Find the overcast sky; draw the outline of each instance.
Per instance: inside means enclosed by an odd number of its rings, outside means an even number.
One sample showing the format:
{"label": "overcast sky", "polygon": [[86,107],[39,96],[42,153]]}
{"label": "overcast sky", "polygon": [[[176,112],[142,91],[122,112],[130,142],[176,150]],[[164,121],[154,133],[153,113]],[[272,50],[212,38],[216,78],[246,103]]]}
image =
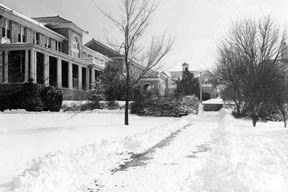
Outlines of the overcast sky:
{"label": "overcast sky", "polygon": [[[187,62],[190,66],[190,70],[194,70],[211,68],[215,64],[216,58],[216,47],[219,41],[225,34],[232,22],[236,19],[251,17],[259,17],[270,14],[275,21],[282,26],[288,26],[288,0],[159,0],[159,5],[157,11],[153,14],[150,25],[145,38],[151,38],[152,35],[160,35],[165,32],[169,35],[177,37],[172,50],[163,61],[168,66],[173,66],[168,70],[181,70],[181,66],[183,62]],[[30,17],[47,16],[59,15],[64,18],[72,21],[85,30],[89,31],[89,34],[84,36],[84,42],[89,41],[92,37],[105,43],[108,38],[112,41],[117,39],[117,29],[98,11],[98,7],[116,16],[118,15],[121,0],[24,0],[0,0],[1,3],[21,13]]]}

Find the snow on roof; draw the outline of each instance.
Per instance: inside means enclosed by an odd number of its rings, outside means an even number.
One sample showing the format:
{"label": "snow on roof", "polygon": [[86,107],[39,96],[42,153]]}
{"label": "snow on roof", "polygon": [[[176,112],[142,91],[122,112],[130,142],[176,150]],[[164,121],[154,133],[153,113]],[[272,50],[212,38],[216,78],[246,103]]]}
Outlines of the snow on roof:
{"label": "snow on roof", "polygon": [[206,101],[203,101],[203,104],[223,104],[223,100],[220,98],[212,98],[214,99],[210,99]]}
{"label": "snow on roof", "polygon": [[57,15],[58,16],[54,16],[38,17],[31,18],[33,19],[49,27],[55,28],[53,27],[58,26],[69,27],[71,29],[78,31],[79,33],[83,32],[87,34],[88,32],[77,25],[73,22]]}
{"label": "snow on roof", "polygon": [[48,31],[53,34],[58,36],[64,39],[68,39],[67,38],[56,32],[46,27],[45,26],[45,25],[37,21],[14,10],[13,10],[10,8],[0,3],[0,9],[4,9],[2,10],[9,12],[14,15],[27,21],[31,23]]}

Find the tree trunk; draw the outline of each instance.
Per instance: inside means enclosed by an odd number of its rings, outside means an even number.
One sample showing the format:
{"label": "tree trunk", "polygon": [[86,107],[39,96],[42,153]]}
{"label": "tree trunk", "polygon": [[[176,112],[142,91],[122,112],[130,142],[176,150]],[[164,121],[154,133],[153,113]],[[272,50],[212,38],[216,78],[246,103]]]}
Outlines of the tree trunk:
{"label": "tree trunk", "polygon": [[129,99],[130,92],[129,79],[127,78],[126,86],[127,86],[126,90],[126,94],[125,107],[125,118],[124,123],[125,125],[129,125],[129,103],[130,97]]}
{"label": "tree trunk", "polygon": [[287,125],[286,116],[285,109],[280,111],[282,112],[281,113],[283,117],[284,126],[286,129]]}
{"label": "tree trunk", "polygon": [[258,113],[257,115],[255,108],[252,112],[251,116],[253,125],[253,127],[255,127],[258,120],[259,120]]}
{"label": "tree trunk", "polygon": [[[126,76],[126,93],[125,108],[125,112],[124,119],[125,117],[124,123],[125,125],[129,125],[129,108],[130,92],[130,74],[129,67],[128,52],[129,52],[127,48],[126,49],[125,59],[126,71],[127,75]],[[126,40],[126,44],[128,44],[127,36],[125,36]]]}

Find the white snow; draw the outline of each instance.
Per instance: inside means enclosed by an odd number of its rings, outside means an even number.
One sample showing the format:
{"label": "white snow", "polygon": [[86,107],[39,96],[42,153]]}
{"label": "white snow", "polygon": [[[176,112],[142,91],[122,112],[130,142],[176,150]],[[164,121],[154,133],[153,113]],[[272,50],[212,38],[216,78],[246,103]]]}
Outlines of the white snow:
{"label": "white snow", "polygon": [[154,153],[148,154],[146,158],[144,158],[138,166],[134,166],[129,168],[124,171],[119,171],[114,174],[108,175],[97,180],[97,186],[94,185],[93,192],[99,191],[108,192],[112,191],[123,192],[147,192],[180,192],[189,190],[189,185],[191,181],[191,177],[190,173],[200,169],[203,162],[207,156],[210,149],[210,145],[211,135],[217,126],[217,115],[214,113],[204,113],[196,119],[190,119],[191,125],[188,126],[172,138],[167,141],[164,145],[155,149]]}
{"label": "white snow", "polygon": [[[181,118],[150,118],[131,115],[131,126],[123,126],[123,111],[99,111],[75,113],[31,113],[16,111],[0,113],[0,149],[1,153],[0,166],[0,191],[38,192],[89,191],[137,191],[210,192],[288,192],[288,129],[283,128],[283,122],[257,123],[257,128],[252,127],[251,120],[234,119],[225,108],[218,112],[202,112],[197,117],[193,115]],[[130,161],[131,153],[142,153],[177,130],[182,130],[161,147],[155,149],[140,165],[112,174],[111,170],[118,168],[120,164]]]}
{"label": "white snow", "polygon": [[[0,166],[0,192],[2,188],[18,189],[17,191],[78,191],[86,184],[92,182],[94,177],[116,167],[122,161],[129,156],[127,152],[142,152],[149,148],[166,136],[172,132],[188,124],[188,120],[177,118],[165,118],[139,117],[134,115],[130,115],[130,126],[123,126],[124,115],[122,110],[113,110],[115,111],[106,110],[96,111],[91,112],[71,113],[30,113],[23,111],[8,111],[0,114],[0,149],[1,153]],[[12,182],[9,182],[13,176],[15,177]]]}
{"label": "white snow", "polygon": [[220,112],[220,119],[218,128],[215,130],[212,141],[213,150],[207,160],[204,167],[199,171],[196,179],[194,179],[190,187],[192,192],[208,192],[212,191],[231,192],[288,192],[288,130],[284,129],[282,123],[268,122],[270,123],[258,123],[256,128],[253,128],[251,121],[245,120],[234,120],[229,111],[222,109]]}
{"label": "white snow", "polygon": [[214,98],[201,102],[204,104],[223,104],[224,103],[222,99],[220,98]]}

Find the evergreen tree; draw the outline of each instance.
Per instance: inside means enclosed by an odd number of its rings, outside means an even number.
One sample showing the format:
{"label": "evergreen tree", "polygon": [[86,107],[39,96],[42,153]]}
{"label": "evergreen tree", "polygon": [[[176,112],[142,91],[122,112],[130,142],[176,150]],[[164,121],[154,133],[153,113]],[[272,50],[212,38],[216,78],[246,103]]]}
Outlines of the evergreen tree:
{"label": "evergreen tree", "polygon": [[198,78],[195,78],[193,74],[187,68],[183,71],[182,75],[182,79],[177,81],[176,80],[177,87],[175,93],[177,96],[182,95],[190,95],[194,94],[198,96],[199,94],[199,85]]}

